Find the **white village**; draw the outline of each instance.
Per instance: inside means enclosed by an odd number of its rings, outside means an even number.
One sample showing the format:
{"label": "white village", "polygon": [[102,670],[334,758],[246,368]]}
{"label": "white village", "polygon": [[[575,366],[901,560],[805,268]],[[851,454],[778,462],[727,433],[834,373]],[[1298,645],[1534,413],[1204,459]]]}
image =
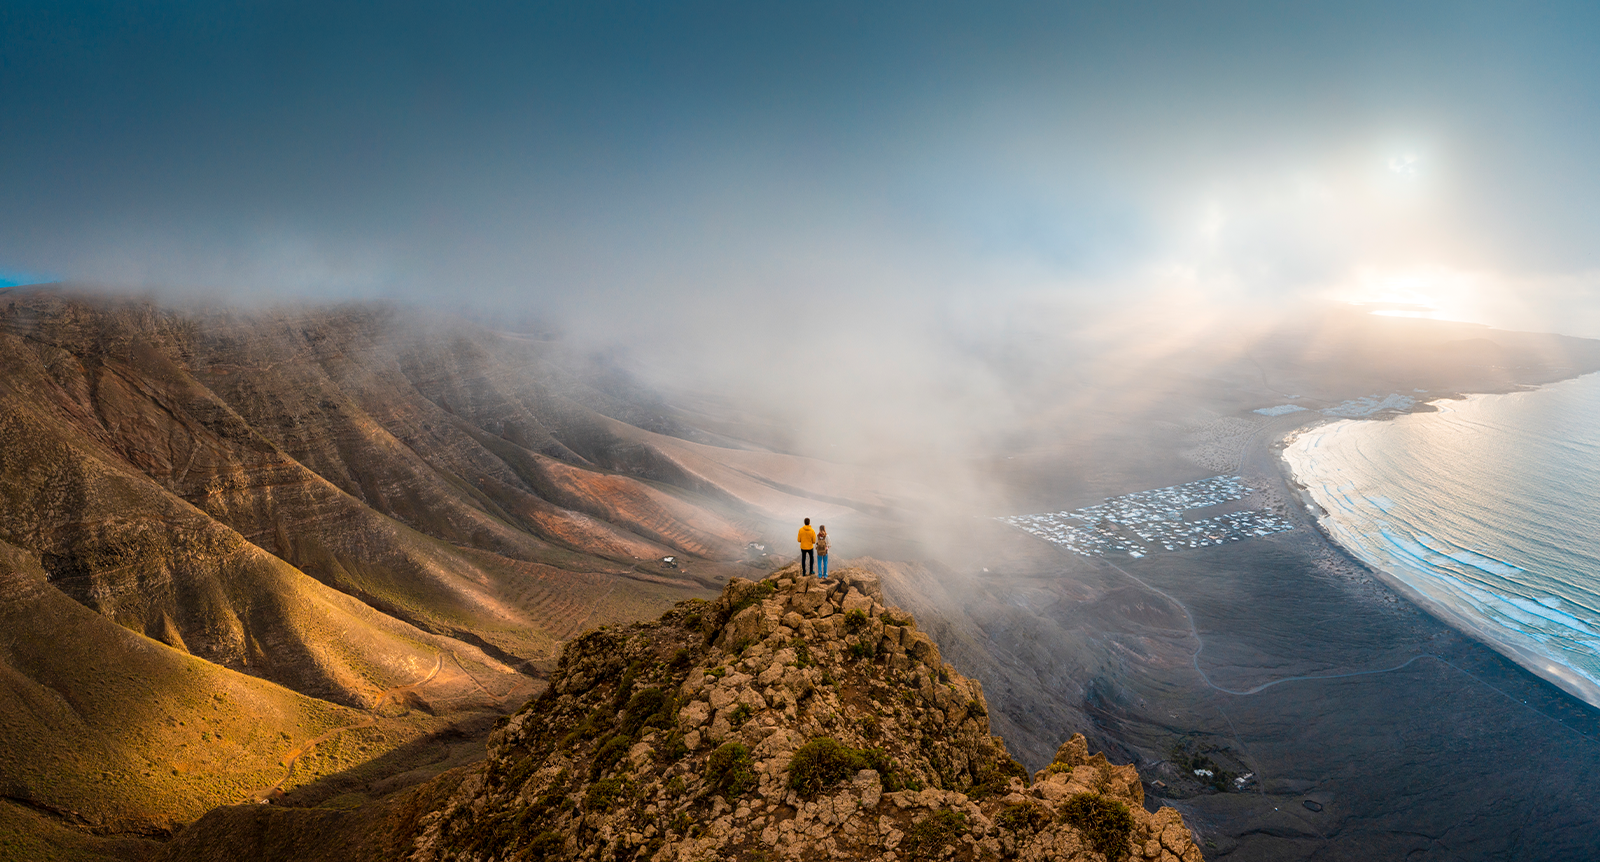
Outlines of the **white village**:
{"label": "white village", "polygon": [[1186,522],[1182,513],[1243,499],[1252,492],[1238,475],[1222,475],[1179,485],[1107,498],[1103,503],[1063,512],[1001,517],[997,519],[1086,556],[1102,556],[1111,552],[1123,552],[1136,559],[1158,550],[1175,551],[1223,544],[1293,529],[1286,520],[1264,510],[1242,510]]}

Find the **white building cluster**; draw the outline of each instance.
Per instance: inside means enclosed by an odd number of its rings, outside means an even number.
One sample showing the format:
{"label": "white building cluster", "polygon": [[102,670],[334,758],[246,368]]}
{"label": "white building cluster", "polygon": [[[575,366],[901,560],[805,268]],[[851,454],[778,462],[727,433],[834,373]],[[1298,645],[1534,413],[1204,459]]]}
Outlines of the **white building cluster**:
{"label": "white building cluster", "polygon": [[1411,409],[1416,403],[1416,399],[1407,395],[1391,394],[1381,398],[1375,395],[1351,400],[1321,410],[1322,414],[1342,418],[1361,418],[1385,411],[1403,412]]}
{"label": "white building cluster", "polygon": [[1271,407],[1259,408],[1251,412],[1271,417],[1275,417],[1298,412],[1303,412],[1307,410],[1305,407],[1293,404],[1285,404]]}
{"label": "white building cluster", "polygon": [[1183,521],[1183,512],[1242,499],[1251,493],[1240,477],[1223,475],[1175,486],[1112,497],[1101,504],[1064,512],[1004,517],[997,519],[1086,556],[1098,556],[1117,550],[1139,558],[1157,549],[1171,551],[1216,545],[1293,529],[1287,521],[1266,511],[1244,510],[1191,521]]}

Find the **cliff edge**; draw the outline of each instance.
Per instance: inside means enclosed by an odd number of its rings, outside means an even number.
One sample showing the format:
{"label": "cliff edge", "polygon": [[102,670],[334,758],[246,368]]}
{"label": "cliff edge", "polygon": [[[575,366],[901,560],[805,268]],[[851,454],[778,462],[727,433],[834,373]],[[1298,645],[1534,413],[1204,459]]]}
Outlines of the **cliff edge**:
{"label": "cliff edge", "polygon": [[546,692],[513,716],[491,737],[487,762],[460,782],[442,806],[418,819],[410,860],[765,860],[850,859],[1201,860],[1201,855],[1175,809],[1146,813],[1137,772],[1089,754],[1082,736],[1066,741],[1050,766],[1030,777],[1008,754],[1002,739],[990,735],[982,688],[943,662],[937,647],[909,616],[885,604],[875,576],[848,568],[825,582],[801,575],[794,565],[757,582],[736,578],[714,602],[685,601],[655,622],[600,629],[568,645]]}

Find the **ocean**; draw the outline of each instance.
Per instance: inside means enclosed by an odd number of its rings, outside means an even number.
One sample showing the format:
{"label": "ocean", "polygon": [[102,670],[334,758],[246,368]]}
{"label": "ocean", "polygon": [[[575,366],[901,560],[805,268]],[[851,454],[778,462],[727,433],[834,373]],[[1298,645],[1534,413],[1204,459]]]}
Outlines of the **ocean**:
{"label": "ocean", "polygon": [[1600,707],[1600,373],[1530,391],[1435,402],[1440,412],[1407,414],[1388,421],[1342,420],[1300,432],[1283,452],[1292,472],[1327,513],[1320,519],[1327,532],[1357,558],[1386,575],[1418,604],[1591,705]]}

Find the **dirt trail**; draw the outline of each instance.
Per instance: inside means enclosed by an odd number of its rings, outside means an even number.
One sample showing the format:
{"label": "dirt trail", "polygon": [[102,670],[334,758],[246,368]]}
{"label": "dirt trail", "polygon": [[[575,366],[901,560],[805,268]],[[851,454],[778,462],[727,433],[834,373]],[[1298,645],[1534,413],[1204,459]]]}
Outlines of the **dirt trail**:
{"label": "dirt trail", "polygon": [[496,692],[484,685],[482,681],[472,674],[461,660],[458,654],[452,651],[450,655],[453,662],[464,677],[480,692],[492,698],[498,703],[503,705],[517,693],[515,682],[504,693]]}
{"label": "dirt trail", "polygon": [[292,775],[294,767],[299,758],[319,745],[345,732],[375,725],[378,719],[378,711],[387,702],[400,694],[418,689],[435,679],[442,669],[444,662],[444,653],[438,653],[434,668],[420,681],[382,691],[365,718],[353,724],[333,729],[287,752],[280,763],[284,770],[283,776],[271,787],[250,793],[251,802],[267,803],[284,795],[283,786]]}

